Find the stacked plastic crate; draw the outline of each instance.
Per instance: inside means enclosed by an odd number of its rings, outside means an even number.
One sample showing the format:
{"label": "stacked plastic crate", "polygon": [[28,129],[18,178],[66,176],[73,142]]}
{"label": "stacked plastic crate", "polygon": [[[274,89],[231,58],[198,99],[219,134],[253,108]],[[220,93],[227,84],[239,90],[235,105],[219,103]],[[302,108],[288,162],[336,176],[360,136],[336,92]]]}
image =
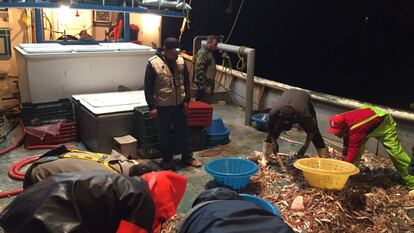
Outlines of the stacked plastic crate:
{"label": "stacked plastic crate", "polygon": [[206,149],[207,143],[205,132],[205,129],[211,125],[213,112],[213,106],[203,102],[199,101],[190,101],[187,110],[187,123],[189,127],[189,132],[190,136],[189,139],[189,143],[192,151],[197,151],[201,150]]}
{"label": "stacked plastic crate", "polygon": [[[150,119],[148,115],[148,109],[147,105],[142,107],[136,107],[134,110],[134,124],[133,135],[138,141],[139,153],[142,158],[158,158],[162,156],[161,149],[158,138],[158,126],[155,119]],[[212,118],[213,107],[205,103],[196,101],[194,102],[190,102],[187,113],[187,122],[189,126],[188,131],[188,137],[190,149],[193,151],[198,151],[206,148],[205,128],[211,124],[211,116]],[[178,146],[173,149],[175,155],[180,153]],[[180,143],[176,142],[173,145],[177,145]],[[171,133],[174,133],[173,128]]]}
{"label": "stacked plastic crate", "polygon": [[187,113],[187,122],[189,126],[192,126],[207,127],[211,125],[213,110],[213,106],[210,105],[206,103],[199,101],[190,101],[188,106]]}
{"label": "stacked plastic crate", "polygon": [[[38,104],[24,103],[21,105],[22,113],[22,118],[25,129],[26,132],[39,132],[35,134],[26,133],[25,144],[27,147],[39,145],[55,145],[78,140],[77,139],[77,125],[74,117],[73,106],[69,99],[61,99],[55,102],[39,103]],[[48,129],[55,128],[58,132],[54,135],[48,133]],[[39,137],[39,134],[43,134],[43,137]]]}
{"label": "stacked plastic crate", "polygon": [[134,121],[133,136],[137,139],[138,143],[138,152],[142,158],[156,158],[161,157],[161,150],[158,139],[158,127],[156,119],[151,119],[148,115],[148,110],[149,112],[148,106],[138,107],[134,108]]}

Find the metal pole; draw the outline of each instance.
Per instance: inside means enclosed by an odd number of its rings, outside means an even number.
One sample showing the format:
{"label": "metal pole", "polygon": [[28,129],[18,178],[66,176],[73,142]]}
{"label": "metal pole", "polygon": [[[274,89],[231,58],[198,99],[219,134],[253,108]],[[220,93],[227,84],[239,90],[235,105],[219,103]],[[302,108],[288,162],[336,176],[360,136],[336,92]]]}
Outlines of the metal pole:
{"label": "metal pole", "polygon": [[37,8],[35,8],[35,19],[36,37],[36,43],[43,43],[43,35],[42,18],[42,14],[41,9]]}
{"label": "metal pole", "polygon": [[129,13],[124,13],[124,34],[123,32],[124,36],[124,42],[129,42],[130,40],[130,17]]}
{"label": "metal pole", "polygon": [[247,126],[251,126],[251,119],[253,108],[253,95],[254,79],[255,59],[255,50],[253,49],[247,53],[247,69],[246,74],[247,72],[246,92],[246,101],[245,106],[246,104],[245,121],[245,125]]}
{"label": "metal pole", "polygon": [[[245,112],[245,123],[246,127],[251,125],[251,120],[253,105],[253,93],[254,77],[255,55],[255,49],[250,48],[246,47],[243,51],[241,55],[246,56],[247,56],[247,72],[246,70],[247,75],[246,80],[247,78],[246,87]],[[241,46],[237,46],[228,44],[219,43],[216,49],[227,52],[238,53]],[[202,46],[206,46],[207,42],[208,41],[204,40],[201,43]]]}

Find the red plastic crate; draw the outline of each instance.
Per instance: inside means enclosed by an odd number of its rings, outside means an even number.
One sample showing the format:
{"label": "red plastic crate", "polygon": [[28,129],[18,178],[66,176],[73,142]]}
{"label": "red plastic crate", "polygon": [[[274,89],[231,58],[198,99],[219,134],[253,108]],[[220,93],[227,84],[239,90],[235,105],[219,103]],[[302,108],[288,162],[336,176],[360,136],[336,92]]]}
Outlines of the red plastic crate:
{"label": "red plastic crate", "polygon": [[28,134],[26,134],[25,145],[26,147],[30,146],[43,145],[53,145],[60,144],[68,142],[72,142],[77,140],[77,125],[75,121],[70,121],[72,122],[65,122],[61,124],[61,127],[59,131],[59,135],[55,136],[48,134],[43,138],[43,140],[35,136]]}
{"label": "red plastic crate", "polygon": [[203,102],[199,101],[190,101],[188,106],[187,113],[187,124],[190,126],[202,126],[207,127],[211,125],[212,116],[213,112],[213,106]]}
{"label": "red plastic crate", "polygon": [[188,109],[202,110],[206,110],[211,109],[211,111],[213,110],[213,106],[204,102],[198,101],[190,101],[188,105]]}

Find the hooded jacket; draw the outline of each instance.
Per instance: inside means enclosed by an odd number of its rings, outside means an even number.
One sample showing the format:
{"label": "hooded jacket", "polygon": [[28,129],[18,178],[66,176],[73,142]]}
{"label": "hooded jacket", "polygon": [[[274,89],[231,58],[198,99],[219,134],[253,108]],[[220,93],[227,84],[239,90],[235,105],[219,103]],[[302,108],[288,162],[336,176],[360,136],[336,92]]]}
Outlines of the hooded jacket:
{"label": "hooded jacket", "polygon": [[[8,233],[112,233],[149,233],[159,229],[163,220],[168,218],[175,214],[175,208],[181,199],[185,189],[186,183],[185,177],[169,172],[154,172],[146,174],[145,178],[129,177],[119,174],[104,174],[96,172],[83,172],[79,173],[66,173],[50,177],[30,187],[14,199],[3,211],[0,215],[0,226]],[[174,202],[165,207],[164,198]]]}

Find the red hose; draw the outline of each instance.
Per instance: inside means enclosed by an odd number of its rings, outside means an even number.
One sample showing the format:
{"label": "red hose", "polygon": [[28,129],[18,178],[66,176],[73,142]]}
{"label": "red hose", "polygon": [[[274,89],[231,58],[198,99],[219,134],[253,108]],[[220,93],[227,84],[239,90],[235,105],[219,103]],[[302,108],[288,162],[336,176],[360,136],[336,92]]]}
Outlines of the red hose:
{"label": "red hose", "polygon": [[[39,159],[40,156],[33,156],[26,158],[15,163],[8,169],[8,174],[10,178],[23,181],[24,179],[25,174],[21,172],[20,171],[21,168]],[[0,155],[2,155],[13,150],[19,146],[23,141],[25,136],[24,127],[23,123],[21,119],[19,119],[19,125],[21,126],[22,130],[22,135],[20,139],[14,144],[2,150],[0,150]],[[0,192],[0,198],[4,198],[13,196],[23,192],[23,189],[15,189],[17,190],[13,190],[2,192]],[[29,150],[34,149],[53,149],[58,147],[61,145],[40,145],[36,146],[31,146],[28,148]]]}
{"label": "red hose", "polygon": [[17,180],[22,180],[23,182],[25,174],[21,172],[20,173],[20,169],[29,164],[39,159],[40,156],[36,155],[34,156],[32,156],[19,161],[13,164],[8,170],[8,174],[10,178]]}
{"label": "red hose", "polygon": [[[10,178],[23,181],[25,176],[26,175],[19,170],[23,168],[23,167],[39,159],[41,157],[38,155],[34,155],[36,156],[31,156],[24,159],[16,162],[12,164],[12,165],[8,170],[8,174]],[[2,192],[0,192],[0,198],[4,198],[19,194],[24,190],[22,189],[17,189],[15,190],[8,191]],[[27,149],[53,149],[58,147],[61,145],[40,145],[38,146],[33,146]],[[75,148],[69,148],[68,146],[68,149],[77,149]]]}
{"label": "red hose", "polygon": [[4,198],[8,197],[7,198],[18,194],[24,191],[22,190],[24,189],[18,189],[14,190],[3,192],[0,193],[0,198]]}
{"label": "red hose", "polygon": [[[8,174],[10,178],[23,181],[24,179],[25,174],[21,172],[20,173],[20,169],[29,164],[39,159],[40,156],[36,155],[24,159],[14,163],[12,165],[8,170]],[[15,189],[17,190],[13,190],[2,192],[0,192],[0,198],[7,198],[20,193],[23,192],[23,189]]]}

